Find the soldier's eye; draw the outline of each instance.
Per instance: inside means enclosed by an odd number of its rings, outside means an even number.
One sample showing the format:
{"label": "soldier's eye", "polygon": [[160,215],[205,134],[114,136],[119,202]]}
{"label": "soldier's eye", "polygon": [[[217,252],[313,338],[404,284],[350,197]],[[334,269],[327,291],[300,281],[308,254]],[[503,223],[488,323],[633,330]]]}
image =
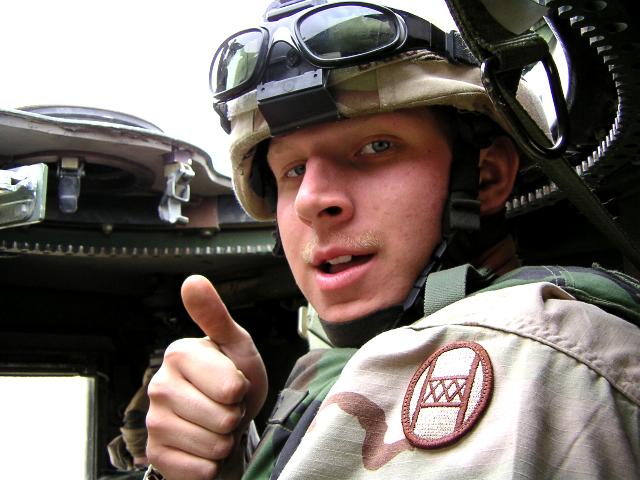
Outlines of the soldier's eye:
{"label": "soldier's eye", "polygon": [[377,140],[367,144],[360,150],[360,154],[372,154],[379,153],[383,152],[387,150],[391,147],[391,142],[386,140]]}
{"label": "soldier's eye", "polygon": [[293,178],[304,175],[304,174],[306,170],[306,166],[303,164],[299,165],[297,165],[286,172],[285,175],[288,178]]}

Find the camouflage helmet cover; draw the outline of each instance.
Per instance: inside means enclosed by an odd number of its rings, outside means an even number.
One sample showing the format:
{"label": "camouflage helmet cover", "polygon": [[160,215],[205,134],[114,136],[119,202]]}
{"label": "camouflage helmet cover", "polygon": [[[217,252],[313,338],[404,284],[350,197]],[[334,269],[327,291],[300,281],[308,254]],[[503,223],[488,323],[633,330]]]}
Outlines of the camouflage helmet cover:
{"label": "camouflage helmet cover", "polygon": [[[341,118],[350,118],[370,114],[426,106],[449,106],[464,112],[474,112],[486,115],[496,122],[507,132],[511,132],[512,128],[497,112],[481,81],[479,68],[466,65],[449,63],[446,59],[426,50],[405,52],[384,60],[330,71],[327,86],[337,105]],[[258,109],[256,94],[255,89],[228,103],[228,116],[231,126],[230,154],[234,189],[239,201],[248,214],[258,220],[272,220],[275,214],[267,201],[256,194],[250,184],[250,179],[255,147],[264,140],[272,136],[268,125]],[[518,92],[518,99],[541,129],[547,133],[548,129],[540,100],[522,79]]]}

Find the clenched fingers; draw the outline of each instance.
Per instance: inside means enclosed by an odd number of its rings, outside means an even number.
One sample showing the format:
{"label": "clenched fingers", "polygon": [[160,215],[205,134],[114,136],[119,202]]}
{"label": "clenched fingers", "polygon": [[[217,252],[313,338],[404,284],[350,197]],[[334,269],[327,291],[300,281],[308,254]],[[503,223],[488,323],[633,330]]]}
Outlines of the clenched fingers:
{"label": "clenched fingers", "polygon": [[[148,443],[148,450],[151,450],[151,456],[156,457],[157,447],[178,450],[196,457],[214,461],[222,460],[230,454],[234,445],[234,437],[231,433],[221,434],[210,431],[200,426],[175,416],[171,415],[164,417],[160,414],[147,417],[147,427],[149,432],[153,432]],[[155,465],[156,461],[150,460]]]}
{"label": "clenched fingers", "polygon": [[149,385],[148,394],[151,400],[148,415],[148,420],[156,425],[162,421],[167,422],[171,415],[175,415],[181,419],[215,433],[226,434],[233,432],[240,423],[245,413],[245,408],[240,395],[234,396],[240,402],[227,404],[212,400],[189,382],[182,378],[172,378],[160,370]]}
{"label": "clenched fingers", "polygon": [[166,380],[167,388],[173,388],[172,382],[178,379],[183,378],[210,399],[216,402],[229,405],[236,404],[243,400],[250,386],[249,382],[245,376],[228,357],[221,352],[216,344],[207,339],[200,339],[188,338],[173,342],[166,350],[162,367],[158,373],[166,376],[154,379],[154,384],[161,378]]}
{"label": "clenched fingers", "polygon": [[211,480],[218,474],[221,464],[221,462],[211,460],[192,455],[182,451],[168,447],[153,445],[150,450],[154,453],[148,454],[148,459],[163,476],[167,480]]}

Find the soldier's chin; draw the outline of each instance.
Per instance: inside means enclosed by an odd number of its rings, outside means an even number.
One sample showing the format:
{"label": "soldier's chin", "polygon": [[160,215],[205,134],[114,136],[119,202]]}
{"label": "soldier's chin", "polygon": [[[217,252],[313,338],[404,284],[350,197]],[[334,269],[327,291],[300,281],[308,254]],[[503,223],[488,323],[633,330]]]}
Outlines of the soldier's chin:
{"label": "soldier's chin", "polygon": [[323,308],[318,308],[317,311],[320,318],[325,322],[335,324],[343,324],[356,321],[367,318],[382,311],[392,307],[393,305],[374,306],[362,305],[346,305],[334,305]]}

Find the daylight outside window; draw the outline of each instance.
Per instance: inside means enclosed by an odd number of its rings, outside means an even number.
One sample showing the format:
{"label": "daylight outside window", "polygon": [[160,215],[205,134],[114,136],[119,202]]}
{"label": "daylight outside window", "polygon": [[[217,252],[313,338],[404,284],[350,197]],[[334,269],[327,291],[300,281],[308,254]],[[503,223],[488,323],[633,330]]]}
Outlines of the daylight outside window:
{"label": "daylight outside window", "polygon": [[0,424],[3,432],[0,438],[3,478],[28,479],[46,478],[50,480],[81,480],[93,478],[92,442],[95,378],[83,376],[51,376],[0,376]]}

